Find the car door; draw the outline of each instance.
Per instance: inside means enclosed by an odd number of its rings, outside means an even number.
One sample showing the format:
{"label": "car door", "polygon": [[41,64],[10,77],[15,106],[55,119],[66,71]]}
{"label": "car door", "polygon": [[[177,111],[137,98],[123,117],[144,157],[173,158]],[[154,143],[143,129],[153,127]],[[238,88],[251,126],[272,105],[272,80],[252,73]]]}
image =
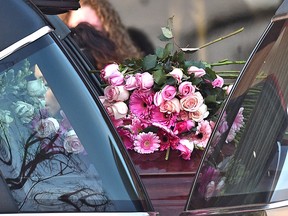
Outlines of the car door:
{"label": "car door", "polygon": [[85,212],[80,215],[102,215],[101,212],[108,212],[112,215],[156,215],[139,177],[136,172],[126,151],[99,99],[99,88],[95,87],[94,81],[87,74],[85,61],[74,53],[70,52],[59,38],[60,30],[56,33],[56,28],[47,18],[32,2],[25,0],[0,0],[0,25],[2,30],[0,34],[0,161],[0,183],[1,191],[0,214],[11,213],[20,213],[28,215],[43,213],[62,214],[68,211],[70,216],[76,212]]}
{"label": "car door", "polygon": [[288,23],[287,15],[288,9],[288,0],[283,2],[260,39],[236,82],[219,118],[209,142],[209,146],[206,150],[194,182],[184,211],[180,216],[189,215],[287,215],[288,211],[288,156],[288,117],[287,113],[288,101]]}

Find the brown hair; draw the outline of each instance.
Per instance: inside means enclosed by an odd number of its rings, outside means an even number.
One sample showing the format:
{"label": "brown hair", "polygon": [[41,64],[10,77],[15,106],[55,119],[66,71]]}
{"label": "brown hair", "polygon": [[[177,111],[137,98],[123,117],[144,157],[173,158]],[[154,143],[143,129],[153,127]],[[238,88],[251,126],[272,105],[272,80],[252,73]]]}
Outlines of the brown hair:
{"label": "brown hair", "polygon": [[96,30],[91,24],[82,22],[84,23],[80,23],[75,27],[70,29],[72,33],[71,35],[82,51],[90,61],[94,65],[96,69],[100,69],[104,68],[108,64],[120,61],[116,52],[116,46],[104,33]]}
{"label": "brown hair", "polygon": [[[80,6],[90,6],[94,10],[96,14],[99,18],[102,24],[103,28],[107,35],[107,37],[115,43],[117,49],[117,53],[120,61],[130,58],[139,58],[143,55],[139,50],[134,44],[129,35],[124,25],[123,24],[119,15],[110,3],[106,0],[80,0]],[[58,16],[67,24],[70,17],[70,12],[62,14]]]}

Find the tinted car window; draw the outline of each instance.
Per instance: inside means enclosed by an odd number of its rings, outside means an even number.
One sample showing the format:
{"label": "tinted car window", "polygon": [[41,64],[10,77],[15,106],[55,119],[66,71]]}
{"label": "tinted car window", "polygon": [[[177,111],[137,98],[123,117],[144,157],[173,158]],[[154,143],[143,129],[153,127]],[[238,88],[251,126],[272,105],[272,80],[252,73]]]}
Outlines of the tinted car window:
{"label": "tinted car window", "polygon": [[0,128],[0,164],[1,176],[6,182],[10,192],[18,207],[19,211],[23,212],[96,211],[143,211],[152,210],[145,205],[146,199],[134,176],[131,175],[131,167],[127,166],[115,137],[117,138],[110,127],[105,112],[97,104],[70,63],[59,48],[48,35],[35,42],[4,59],[0,63]]}
{"label": "tinted car window", "polygon": [[288,81],[287,64],[288,66],[288,23],[283,21],[279,21],[269,26],[269,32],[262,43],[258,46],[257,51],[251,58],[251,63],[247,65],[239,83],[237,87],[230,97],[228,102],[224,108],[222,116],[217,124],[208,149],[205,155],[205,159],[197,175],[197,180],[193,186],[192,193],[187,206],[190,210],[194,209],[212,207],[226,207],[253,204],[270,203],[287,200],[288,196],[288,187],[287,183],[288,173],[288,160],[287,156],[288,140],[288,118],[287,113],[288,91],[287,85]]}

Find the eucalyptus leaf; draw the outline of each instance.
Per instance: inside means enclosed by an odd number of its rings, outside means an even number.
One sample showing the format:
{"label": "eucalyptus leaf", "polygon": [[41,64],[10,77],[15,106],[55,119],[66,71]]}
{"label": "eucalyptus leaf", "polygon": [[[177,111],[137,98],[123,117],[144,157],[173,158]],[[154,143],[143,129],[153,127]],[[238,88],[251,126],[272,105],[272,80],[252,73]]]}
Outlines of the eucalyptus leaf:
{"label": "eucalyptus leaf", "polygon": [[155,83],[159,85],[163,85],[166,81],[167,78],[165,73],[162,69],[158,69],[160,70],[157,70],[153,72],[153,76]]}
{"label": "eucalyptus leaf", "polygon": [[166,37],[162,34],[158,36],[158,39],[161,41],[166,42],[171,40],[171,38],[168,38]]}
{"label": "eucalyptus leaf", "polygon": [[145,70],[149,70],[155,67],[157,63],[157,56],[155,55],[150,55],[152,54],[145,56],[143,60],[143,69]]}
{"label": "eucalyptus leaf", "polygon": [[173,51],[174,47],[172,43],[167,43],[164,49],[164,51],[163,58],[167,58]]}
{"label": "eucalyptus leaf", "polygon": [[156,50],[156,52],[155,52],[158,58],[162,59],[164,56],[164,48],[160,47],[157,47]]}
{"label": "eucalyptus leaf", "polygon": [[161,28],[162,32],[162,33],[166,38],[171,39],[173,38],[173,34],[171,30],[172,29],[170,29],[167,27],[163,27]]}

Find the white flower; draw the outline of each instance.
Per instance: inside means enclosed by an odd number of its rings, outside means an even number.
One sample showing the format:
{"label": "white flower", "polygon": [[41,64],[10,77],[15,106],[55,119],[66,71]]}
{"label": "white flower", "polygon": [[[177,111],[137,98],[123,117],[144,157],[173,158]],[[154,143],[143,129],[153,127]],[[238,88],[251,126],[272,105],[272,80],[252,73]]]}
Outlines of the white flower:
{"label": "white flower", "polygon": [[44,83],[42,79],[38,79],[30,81],[27,84],[27,91],[30,96],[35,97],[40,97],[44,96],[47,90],[47,88]]}
{"label": "white flower", "polygon": [[47,137],[54,133],[55,133],[59,130],[60,126],[58,122],[55,118],[50,117],[48,118],[39,120],[35,126],[35,130],[37,131],[37,135],[40,137]]}
{"label": "white flower", "polygon": [[1,123],[10,124],[13,120],[14,119],[10,116],[11,114],[11,112],[7,110],[0,110],[0,121]]}
{"label": "white flower", "polygon": [[24,123],[28,123],[33,119],[34,111],[35,110],[33,106],[32,105],[22,101],[16,101],[18,102],[14,103],[15,109],[16,114],[19,116],[20,120]]}
{"label": "white flower", "polygon": [[193,120],[197,122],[201,122],[203,120],[208,117],[209,113],[207,105],[203,103],[199,108],[199,109],[193,112],[191,112],[189,113],[189,117]]}
{"label": "white flower", "polygon": [[80,153],[84,151],[84,148],[79,139],[74,130],[70,130],[64,135],[66,135],[63,146],[64,146],[64,148],[68,153],[72,153],[76,154]]}

